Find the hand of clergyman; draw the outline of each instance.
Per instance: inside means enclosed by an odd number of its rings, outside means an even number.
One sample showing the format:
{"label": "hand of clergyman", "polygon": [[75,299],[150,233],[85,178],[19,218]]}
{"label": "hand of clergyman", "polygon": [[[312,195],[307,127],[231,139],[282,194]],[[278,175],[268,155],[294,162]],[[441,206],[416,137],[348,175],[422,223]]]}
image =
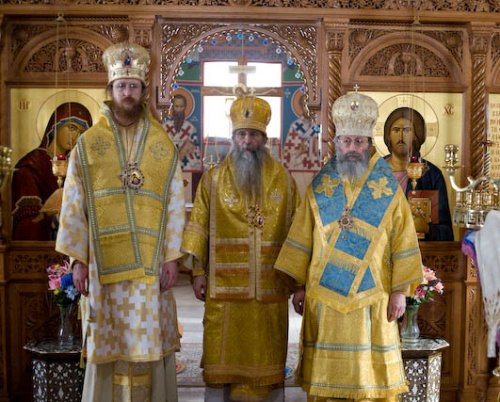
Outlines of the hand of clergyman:
{"label": "hand of clergyman", "polygon": [[406,298],[404,294],[399,292],[395,292],[390,295],[388,306],[387,316],[389,322],[393,321],[399,318],[404,314],[406,307]]}
{"label": "hand of clergyman", "polygon": [[305,289],[302,287],[294,291],[292,302],[294,306],[295,311],[302,316],[304,308],[305,293]]}
{"label": "hand of clergyman", "polygon": [[170,289],[175,283],[177,279],[178,273],[178,261],[170,261],[168,262],[163,262],[162,269],[160,277],[160,293]]}
{"label": "hand of clergyman", "polygon": [[204,301],[206,300],[206,296],[207,278],[203,275],[199,276],[195,276],[193,280],[193,288],[195,295],[198,300]]}
{"label": "hand of clergyman", "polygon": [[88,296],[88,266],[80,261],[78,261],[73,264],[72,270],[73,278],[73,283],[78,292],[84,296]]}

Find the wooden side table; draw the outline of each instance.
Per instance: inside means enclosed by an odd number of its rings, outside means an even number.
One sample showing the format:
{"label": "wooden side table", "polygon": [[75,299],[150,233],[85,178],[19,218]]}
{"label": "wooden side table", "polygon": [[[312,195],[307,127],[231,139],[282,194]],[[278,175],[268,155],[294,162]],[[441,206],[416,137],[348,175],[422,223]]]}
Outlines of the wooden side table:
{"label": "wooden side table", "polygon": [[449,346],[448,342],[439,338],[420,338],[414,343],[408,343],[402,342],[401,346],[404,365],[406,375],[409,382],[409,392],[400,396],[399,400],[403,402],[439,402],[440,396],[442,349]]}
{"label": "wooden side table", "polygon": [[81,347],[78,341],[69,346],[61,347],[56,339],[38,342],[31,342],[24,346],[24,349],[30,352],[32,357],[33,398],[34,402],[42,402],[47,401],[56,402],[80,402],[82,397],[83,383],[85,370],[80,367],[80,361]]}

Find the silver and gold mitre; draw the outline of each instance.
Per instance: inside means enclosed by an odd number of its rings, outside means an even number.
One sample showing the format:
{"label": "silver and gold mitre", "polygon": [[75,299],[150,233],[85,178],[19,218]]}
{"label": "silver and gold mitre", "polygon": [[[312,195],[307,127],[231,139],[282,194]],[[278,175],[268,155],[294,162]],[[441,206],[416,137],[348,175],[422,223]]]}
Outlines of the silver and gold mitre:
{"label": "silver and gold mitre", "polygon": [[148,51],[140,45],[133,43],[123,42],[111,46],[106,49],[103,54],[103,62],[107,69],[108,73],[108,84],[117,79],[130,78],[138,79],[145,83],[146,83],[146,76],[150,61],[150,56]]}
{"label": "silver and gold mitre", "polygon": [[333,104],[331,113],[334,124],[336,128],[336,136],[347,135],[372,137],[373,128],[376,123],[378,116],[378,104],[370,97],[357,92],[340,96]]}
{"label": "silver and gold mitre", "polygon": [[233,131],[242,128],[249,128],[258,130],[265,134],[267,126],[271,118],[271,109],[268,102],[260,98],[253,96],[243,96],[238,98],[232,103],[230,113]]}

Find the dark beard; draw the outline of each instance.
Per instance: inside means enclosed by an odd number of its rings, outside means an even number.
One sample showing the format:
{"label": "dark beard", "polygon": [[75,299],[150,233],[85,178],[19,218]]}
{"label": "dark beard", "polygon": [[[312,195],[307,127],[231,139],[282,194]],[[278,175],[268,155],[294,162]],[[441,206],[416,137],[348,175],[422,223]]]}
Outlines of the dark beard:
{"label": "dark beard", "polygon": [[175,132],[178,133],[181,131],[185,118],[184,111],[180,111],[182,112],[174,112],[172,116]]}
{"label": "dark beard", "polygon": [[124,106],[123,104],[120,105],[115,102],[111,102],[111,107],[115,116],[118,121],[131,121],[135,122],[138,121],[142,114],[143,110],[141,101],[129,100],[132,98],[126,98],[127,101]]}
{"label": "dark beard", "polygon": [[[350,152],[346,154],[342,155],[337,147],[336,154],[336,164],[337,170],[339,174],[342,178],[346,178],[350,181],[354,181],[358,179],[364,175],[367,171],[370,158],[371,151],[371,147],[367,148],[361,155],[354,152]],[[356,156],[356,160],[347,159],[351,156]]]}
{"label": "dark beard", "polygon": [[260,199],[261,195],[262,173],[263,165],[267,157],[269,157],[268,152],[264,145],[258,148],[254,151],[250,151],[239,148],[237,144],[234,144],[230,154],[233,158],[235,166],[236,183],[239,191],[252,200],[256,200]]}

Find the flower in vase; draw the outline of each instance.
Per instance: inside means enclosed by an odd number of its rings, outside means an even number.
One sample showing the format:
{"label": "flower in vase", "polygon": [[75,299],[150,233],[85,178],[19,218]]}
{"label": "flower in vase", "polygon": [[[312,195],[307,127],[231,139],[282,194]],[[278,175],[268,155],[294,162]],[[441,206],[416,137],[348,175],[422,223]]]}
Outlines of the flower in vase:
{"label": "flower in vase", "polygon": [[424,278],[424,282],[417,286],[414,292],[414,294],[406,299],[408,305],[419,305],[425,302],[433,301],[434,294],[440,294],[440,295],[444,293],[444,286],[441,279],[437,278],[434,270],[426,266],[422,266],[423,274]]}
{"label": "flower in vase", "polygon": [[61,264],[55,264],[48,267],[47,269],[49,288],[52,292],[56,304],[62,306],[66,306],[78,301],[79,293],[73,284],[72,274],[70,270],[69,262],[65,261]]}

